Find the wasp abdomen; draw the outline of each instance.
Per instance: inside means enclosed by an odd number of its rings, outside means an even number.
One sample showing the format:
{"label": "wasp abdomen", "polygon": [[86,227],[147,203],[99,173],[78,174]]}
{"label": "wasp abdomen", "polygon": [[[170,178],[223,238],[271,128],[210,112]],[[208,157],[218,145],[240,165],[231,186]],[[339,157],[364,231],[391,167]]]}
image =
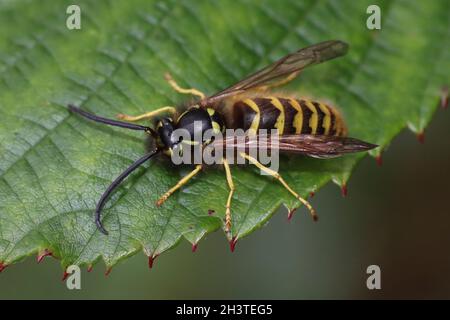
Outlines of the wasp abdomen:
{"label": "wasp abdomen", "polygon": [[233,121],[235,129],[240,128],[246,130],[252,129],[256,131],[260,129],[278,129],[279,135],[288,134],[310,134],[321,135],[346,136],[346,129],[341,116],[336,109],[326,104],[305,99],[282,98],[272,97],[264,97],[262,98],[249,98],[238,101],[234,104],[233,111]]}

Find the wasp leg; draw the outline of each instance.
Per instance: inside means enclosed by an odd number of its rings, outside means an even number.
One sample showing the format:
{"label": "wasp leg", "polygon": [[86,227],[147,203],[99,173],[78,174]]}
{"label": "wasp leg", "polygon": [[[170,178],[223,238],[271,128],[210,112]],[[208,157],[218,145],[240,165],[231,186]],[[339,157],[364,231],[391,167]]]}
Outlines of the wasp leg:
{"label": "wasp leg", "polygon": [[167,81],[172,88],[176,91],[183,94],[191,94],[200,97],[202,100],[206,98],[206,95],[200,91],[194,88],[186,89],[179,86],[169,73],[166,73],[165,76],[166,81]]}
{"label": "wasp leg", "polygon": [[202,164],[201,166],[200,164],[196,166],[194,170],[190,172],[190,173],[178,181],[176,185],[170,189],[162,196],[159,199],[156,203],[158,207],[162,205],[174,192],[184,185],[193,177],[202,170]]}
{"label": "wasp leg", "polygon": [[270,88],[278,87],[284,85],[288,83],[294,79],[298,76],[299,72],[294,72],[287,77],[271,84],[264,86],[263,86],[258,89],[264,91]]}
{"label": "wasp leg", "polygon": [[138,121],[146,119],[150,119],[154,117],[163,113],[170,113],[171,115],[175,115],[177,111],[175,107],[170,106],[166,106],[156,110],[142,114],[137,116],[132,116],[123,114],[119,114],[118,113],[117,118],[131,122]]}
{"label": "wasp leg", "polygon": [[261,170],[272,176],[276,179],[295,197],[308,208],[313,220],[317,220],[317,215],[314,209],[309,202],[297,194],[285,181],[280,175],[279,173],[266,167],[259,162],[258,160],[243,152],[241,152],[240,155],[251,163],[253,164]]}
{"label": "wasp leg", "polygon": [[231,203],[233,194],[235,190],[235,187],[232,178],[230,167],[228,162],[224,157],[223,159],[223,164],[225,169],[227,181],[230,190],[229,193],[226,205],[225,220],[225,231],[230,238],[231,238],[231,222],[232,224],[231,217]]}

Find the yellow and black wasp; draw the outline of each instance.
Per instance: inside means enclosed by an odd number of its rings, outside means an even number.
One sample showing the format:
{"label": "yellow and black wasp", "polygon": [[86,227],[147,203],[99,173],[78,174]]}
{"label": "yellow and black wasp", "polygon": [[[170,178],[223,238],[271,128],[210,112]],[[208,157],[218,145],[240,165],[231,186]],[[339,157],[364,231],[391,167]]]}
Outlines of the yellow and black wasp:
{"label": "yellow and black wasp", "polygon": [[[377,146],[351,137],[346,137],[347,133],[346,125],[337,109],[324,103],[268,91],[270,89],[284,84],[295,78],[304,68],[344,55],[348,49],[348,45],[341,41],[326,41],[299,50],[286,56],[235,84],[209,97],[197,89],[183,89],[167,74],[166,79],[173,89],[180,93],[193,95],[199,98],[181,111],[173,106],[166,106],[138,116],[119,114],[118,118],[129,122],[113,120],[100,117],[69,104],[70,110],[94,121],[134,130],[142,130],[155,139],[155,148],[135,162],[113,181],[101,197],[95,209],[95,221],[98,228],[103,234],[108,234],[101,222],[101,212],[108,197],[121,182],[137,168],[155,155],[162,153],[170,155],[184,144],[198,143],[204,145],[213,143],[228,148],[240,149],[248,147],[249,139],[238,141],[232,137],[211,141],[186,141],[172,138],[174,130],[180,128],[186,129],[195,137],[193,130],[214,130],[222,132],[226,129],[242,129],[257,135],[260,129],[277,129],[279,136],[278,148],[280,152],[295,153],[318,158],[328,158],[350,153],[370,150]],[[295,192],[278,173],[265,166],[243,150],[239,155],[247,161],[278,180],[289,192],[308,208],[313,218],[318,217],[310,203]],[[224,156],[221,163],[224,167],[229,188],[229,193],[225,208],[225,230],[229,237],[232,223],[231,204],[235,189],[229,162]],[[194,169],[157,200],[157,206],[163,204],[172,194],[200,172],[205,163],[195,165]],[[137,121],[157,119],[155,128],[131,123]],[[198,122],[202,126],[194,128],[193,122]]]}

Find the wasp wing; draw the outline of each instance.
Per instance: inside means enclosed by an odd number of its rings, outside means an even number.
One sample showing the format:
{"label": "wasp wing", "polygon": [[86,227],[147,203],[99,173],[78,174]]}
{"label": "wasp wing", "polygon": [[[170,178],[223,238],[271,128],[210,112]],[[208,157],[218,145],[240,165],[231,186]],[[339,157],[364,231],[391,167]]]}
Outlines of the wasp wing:
{"label": "wasp wing", "polygon": [[313,45],[299,50],[284,57],[270,65],[262,69],[233,85],[207,98],[207,102],[213,102],[231,95],[239,94],[248,90],[269,85],[272,83],[286,79],[291,76],[296,76],[295,74],[307,67],[316,64],[344,55],[348,49],[348,45],[344,42],[336,40],[330,40]]}
{"label": "wasp wing", "polygon": [[270,150],[278,149],[280,153],[289,153],[300,154],[311,157],[318,158],[331,158],[340,156],[348,153],[363,152],[378,146],[355,138],[319,135],[310,135],[302,134],[300,135],[285,135],[272,137],[269,135],[238,136],[225,137],[224,139],[215,140],[211,146],[225,149],[234,149],[238,151],[248,152],[252,149],[266,148]]}

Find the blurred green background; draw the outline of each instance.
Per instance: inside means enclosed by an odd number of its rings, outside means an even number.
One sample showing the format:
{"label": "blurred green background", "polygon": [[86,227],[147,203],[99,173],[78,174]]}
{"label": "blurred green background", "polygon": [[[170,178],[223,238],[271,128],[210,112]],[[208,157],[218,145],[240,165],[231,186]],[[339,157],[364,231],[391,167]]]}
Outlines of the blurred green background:
{"label": "blurred green background", "polygon": [[[311,200],[321,216],[317,224],[312,222],[302,209],[288,224],[285,212],[278,212],[265,227],[239,242],[234,253],[230,252],[228,244],[219,232],[213,233],[200,242],[197,252],[192,253],[190,245],[185,241],[156,260],[153,269],[148,269],[146,256],[140,253],[113,268],[109,276],[104,276],[104,265],[98,264],[90,274],[82,269],[82,289],[69,291],[61,280],[62,272],[59,262],[52,258],[47,258],[39,265],[33,256],[5,270],[0,276],[0,298],[56,298],[71,299],[80,298],[117,299],[231,299],[370,298],[450,298],[450,212],[448,203],[450,187],[450,111],[439,109],[426,132],[426,142],[422,146],[411,133],[406,131],[397,137],[384,155],[382,167],[377,167],[373,158],[365,158],[355,171],[350,183],[347,199],[342,197],[338,188],[330,183]],[[372,264],[380,265],[382,275],[381,282],[382,289],[370,291],[366,287],[366,267]]]}
{"label": "blurred green background", "polygon": [[[190,244],[183,240],[178,246],[156,259],[153,269],[148,269],[146,256],[140,252],[115,266],[108,277],[104,277],[105,269],[103,263],[98,263],[90,274],[83,269],[81,290],[68,290],[61,280],[62,270],[59,261],[49,257],[37,265],[35,256],[10,266],[0,274],[0,298],[60,298],[187,299],[232,299],[369,298],[450,298],[450,254],[450,219],[448,205],[450,186],[450,119],[449,111],[439,109],[426,131],[426,144],[420,144],[412,133],[406,130],[396,137],[383,155],[384,165],[378,168],[373,158],[367,157],[358,165],[349,182],[347,199],[342,197],[339,188],[331,183],[317,193],[312,201],[320,216],[319,223],[313,223],[302,208],[288,223],[285,210],[278,212],[264,228],[239,241],[235,252],[231,253],[227,242],[220,231],[213,233],[200,241],[197,252],[192,253]],[[309,39],[309,32],[325,33],[320,18],[335,2],[315,6],[310,0],[312,10],[316,9],[317,19],[313,19],[304,26],[300,20],[298,29],[303,38]],[[381,290],[370,291],[366,287],[366,267],[373,264],[381,266]],[[21,17],[9,15],[7,28],[0,30],[0,44],[10,32],[20,33]],[[89,2],[106,16],[112,15],[111,24],[115,24],[122,10],[112,8],[112,2],[106,2],[112,9],[103,10],[104,2]],[[366,12],[359,10],[360,16],[348,19],[349,24],[364,27]],[[51,13],[60,21],[64,21],[66,13],[57,8]],[[95,17],[88,16],[86,20],[100,30],[109,26],[95,26]],[[47,21],[36,13],[37,25],[46,25]],[[242,1],[242,5],[251,13],[252,5],[247,1]],[[34,16],[36,7],[30,7],[25,15]],[[43,74],[43,79],[53,80],[54,73]],[[14,79],[6,79],[19,90],[21,83],[15,83]],[[2,5],[14,7],[12,1],[0,1]],[[244,40],[238,39],[244,43],[253,37],[250,32]],[[127,46],[118,40],[117,47],[122,49]],[[271,1],[265,1],[263,8],[271,7]],[[387,10],[392,2],[382,1]],[[149,53],[143,50],[142,59],[146,59]],[[104,34],[105,40],[115,36]],[[93,65],[84,65],[89,71]],[[353,45],[353,39],[345,39]],[[145,92],[148,87],[138,88]]]}

